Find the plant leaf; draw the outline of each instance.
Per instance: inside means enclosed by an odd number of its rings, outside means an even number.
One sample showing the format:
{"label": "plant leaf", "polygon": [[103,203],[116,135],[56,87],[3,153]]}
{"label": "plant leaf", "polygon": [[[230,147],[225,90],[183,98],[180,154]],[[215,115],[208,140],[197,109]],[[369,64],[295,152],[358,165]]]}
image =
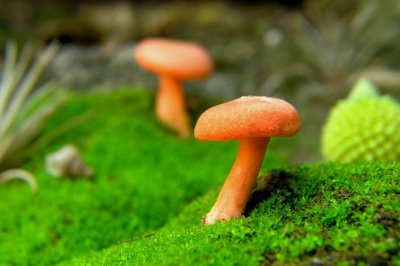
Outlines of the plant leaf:
{"label": "plant leaf", "polygon": [[0,183],[6,182],[10,180],[16,179],[20,179],[28,183],[33,193],[37,192],[38,188],[36,180],[34,176],[29,172],[25,170],[21,169],[10,169],[0,173]]}

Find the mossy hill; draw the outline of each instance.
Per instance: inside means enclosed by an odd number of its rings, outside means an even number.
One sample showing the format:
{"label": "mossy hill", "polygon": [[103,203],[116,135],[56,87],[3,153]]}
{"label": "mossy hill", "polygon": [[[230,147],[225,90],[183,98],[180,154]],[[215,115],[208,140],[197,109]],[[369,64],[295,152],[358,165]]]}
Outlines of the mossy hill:
{"label": "mossy hill", "polygon": [[204,227],[199,225],[200,217],[206,213],[214,201],[218,191],[214,190],[187,206],[177,218],[171,220],[164,228],[153,234],[131,239],[102,251],[69,262],[64,265],[400,265],[400,165],[396,163],[386,164],[366,163],[345,165],[333,164],[305,165],[291,168],[284,168],[273,171],[259,180],[259,186],[254,193],[245,217],[240,219]]}

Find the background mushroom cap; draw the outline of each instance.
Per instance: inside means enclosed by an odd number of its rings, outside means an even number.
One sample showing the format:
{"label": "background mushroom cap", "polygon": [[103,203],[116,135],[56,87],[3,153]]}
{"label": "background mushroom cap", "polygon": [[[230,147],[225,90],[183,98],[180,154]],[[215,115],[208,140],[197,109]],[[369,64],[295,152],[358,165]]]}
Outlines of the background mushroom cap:
{"label": "background mushroom cap", "polygon": [[300,118],[296,110],[292,105],[285,101],[280,99],[268,97],[254,96],[245,96],[238,99],[215,106],[205,111],[199,118],[194,130],[195,137],[200,140],[210,140],[219,141],[255,137],[290,136],[296,134],[299,130],[301,125]]}
{"label": "background mushroom cap", "polygon": [[146,70],[162,75],[169,75],[184,79],[198,79],[206,77],[212,72],[213,68],[212,60],[205,49],[198,45],[190,42],[189,42],[158,38],[151,38],[143,41],[137,46],[134,52],[134,57],[139,65]]}

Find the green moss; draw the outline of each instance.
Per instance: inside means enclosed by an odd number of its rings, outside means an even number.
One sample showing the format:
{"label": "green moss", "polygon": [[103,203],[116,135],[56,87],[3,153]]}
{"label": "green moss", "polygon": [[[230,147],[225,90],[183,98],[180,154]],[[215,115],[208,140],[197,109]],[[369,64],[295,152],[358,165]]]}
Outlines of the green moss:
{"label": "green moss", "polygon": [[195,201],[182,211],[179,216],[153,235],[144,236],[90,255],[67,262],[66,265],[261,265],[400,265],[400,164],[365,163],[344,165],[334,164],[306,165],[277,170],[259,180],[259,187],[254,194],[245,218],[204,227],[199,225],[199,217],[205,214],[214,201],[218,191],[214,190]]}
{"label": "green moss", "polygon": [[[286,160],[273,154],[278,150],[277,141],[271,143],[262,171],[271,173],[259,179],[258,187],[252,196],[244,218],[206,227],[200,226],[201,217],[206,214],[214,201],[235,157],[236,144],[232,142],[199,142],[191,138],[187,140],[178,139],[153,118],[153,94],[139,90],[118,90],[111,93],[74,94],[47,126],[45,131],[49,132],[60,124],[66,124],[79,114],[85,117],[84,123],[71,129],[35,156],[24,167],[36,173],[41,191],[33,196],[26,185],[18,181],[0,185],[0,265],[53,265],[63,261],[64,265],[301,265],[319,264],[330,265],[400,264],[400,165],[396,163],[331,164],[305,165],[289,168],[277,168]],[[43,159],[46,153],[53,151],[66,143],[72,143],[79,147],[86,162],[95,169],[96,175],[93,180],[54,179],[44,172]],[[198,109],[192,110],[193,120],[207,106],[200,104]]]}
{"label": "green moss", "polygon": [[[154,95],[146,91],[130,89],[99,93],[72,94],[70,100],[63,106],[46,127],[45,131],[49,132],[61,125],[67,125],[74,122],[77,116],[84,117],[79,125],[70,129],[34,156],[24,167],[33,172],[38,177],[39,193],[34,196],[23,182],[14,181],[0,186],[0,265],[48,265],[112,245],[124,240],[142,236],[159,228],[181,211],[183,206],[212,187],[218,187],[223,181],[234,159],[237,144],[230,142],[215,143],[211,142],[199,142],[192,138],[186,140],[178,139],[153,118],[153,101]],[[55,179],[44,172],[44,156],[67,143],[72,143],[80,149],[85,160],[95,171],[95,178],[91,180],[81,180]],[[269,153],[263,170],[283,161]],[[199,109],[192,110],[195,115],[203,111],[207,104],[199,104]]]}

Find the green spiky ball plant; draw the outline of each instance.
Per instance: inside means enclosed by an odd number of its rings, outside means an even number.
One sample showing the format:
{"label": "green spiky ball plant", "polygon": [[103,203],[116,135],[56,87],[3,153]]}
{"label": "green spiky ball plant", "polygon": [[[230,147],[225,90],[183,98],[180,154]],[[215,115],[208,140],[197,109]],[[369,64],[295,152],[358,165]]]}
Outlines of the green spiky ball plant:
{"label": "green spiky ball plant", "polygon": [[56,44],[52,44],[38,54],[37,58],[33,60],[34,54],[32,47],[28,46],[24,47],[19,58],[17,60],[17,47],[15,43],[11,42],[6,45],[5,58],[0,84],[0,182],[4,182],[16,178],[24,180],[30,185],[34,192],[37,188],[36,182],[33,175],[26,170],[12,168],[16,167],[36,149],[41,140],[37,138],[40,131],[49,117],[61,103],[64,97],[60,94],[55,94],[54,90],[45,88],[35,89],[35,84],[45,68],[54,57],[60,46]]}
{"label": "green spiky ball plant", "polygon": [[358,161],[400,161],[400,106],[391,96],[380,96],[378,91],[372,83],[364,79],[362,79],[356,83],[347,99],[341,100],[333,107],[323,128],[322,137],[322,153],[326,160],[344,163]]}

